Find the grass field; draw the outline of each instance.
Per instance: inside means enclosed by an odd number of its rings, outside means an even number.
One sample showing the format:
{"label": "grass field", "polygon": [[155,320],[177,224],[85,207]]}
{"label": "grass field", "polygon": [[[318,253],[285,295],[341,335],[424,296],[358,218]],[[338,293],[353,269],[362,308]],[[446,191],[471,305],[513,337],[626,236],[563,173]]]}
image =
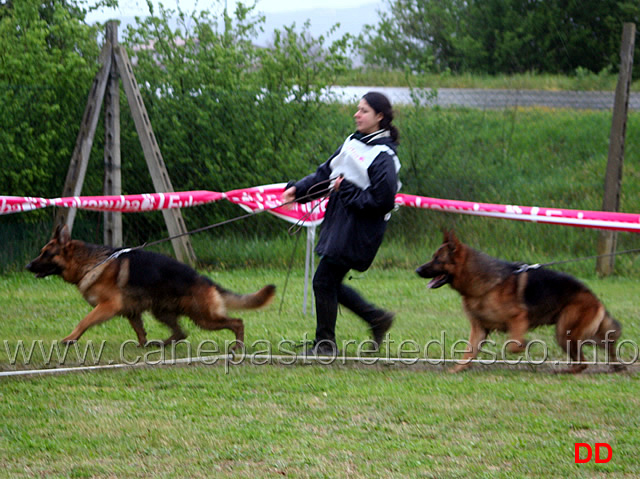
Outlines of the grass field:
{"label": "grass field", "polygon": [[[639,477],[637,455],[640,445],[638,409],[640,405],[636,342],[640,335],[636,281],[620,278],[586,280],[623,325],[623,359],[631,364],[624,374],[606,374],[602,364],[579,376],[554,375],[564,358],[550,328],[535,330],[528,337],[548,346],[548,361],[540,365],[506,364],[492,359],[518,360],[518,356],[501,357],[500,345],[507,337],[495,334],[496,347],[485,354],[485,362],[458,376],[446,373],[451,364],[436,364],[443,353],[448,359],[455,342],[469,335],[457,295],[448,288],[430,292],[412,270],[375,268],[364,274],[354,274],[351,283],[370,298],[398,313],[388,350],[367,358],[375,365],[337,360],[331,364],[260,364],[255,355],[268,345],[289,345],[311,336],[315,322],[312,314],[302,315],[303,272],[294,269],[279,311],[287,272],[263,269],[210,272],[214,280],[235,291],[248,292],[270,281],[279,287],[278,300],[264,311],[245,312],[247,354],[234,365],[222,359],[215,364],[157,365],[163,354],[154,346],[142,349],[124,343],[136,337],[125,319],[118,318],[89,330],[77,345],[80,353],[90,344],[103,349],[99,358],[80,361],[72,348],[66,360],[47,361],[37,349],[29,362],[16,352],[17,345],[41,344],[49,352],[90,309],[73,287],[56,278],[37,280],[22,272],[0,277],[0,307],[3,313],[0,355],[0,371],[127,362],[155,363],[145,367],[67,374],[0,378],[0,477],[236,477],[369,478],[375,477],[498,478]],[[184,319],[192,351],[185,344],[164,352],[166,360],[196,355],[196,345],[219,346],[232,339],[230,332],[205,333]],[[614,454],[608,463],[574,464],[574,443],[609,443]],[[338,317],[338,341],[368,339],[367,327],[346,311]],[[144,318],[150,338],[164,338],[168,332],[155,320]],[[431,340],[441,340],[442,346],[423,350]],[[542,349],[535,349],[531,359],[542,361]],[[404,362],[386,363],[387,356]],[[418,357],[432,359],[413,364]]]}

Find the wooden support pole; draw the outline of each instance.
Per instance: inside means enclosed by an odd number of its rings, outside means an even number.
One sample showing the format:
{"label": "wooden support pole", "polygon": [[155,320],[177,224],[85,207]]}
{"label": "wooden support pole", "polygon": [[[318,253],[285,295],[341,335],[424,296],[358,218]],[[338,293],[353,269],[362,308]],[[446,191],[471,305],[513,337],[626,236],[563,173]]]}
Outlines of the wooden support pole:
{"label": "wooden support pole", "polygon": [[[106,40],[100,55],[102,67],[94,79],[88,98],[80,128],[62,192],[62,197],[76,196],[80,195],[85,177],[90,154],[108,79],[112,64],[112,44]],[[66,224],[72,230],[76,212],[76,208],[58,208],[54,222],[54,232],[57,225]]]}
{"label": "wooden support pole", "polygon": [[[105,126],[104,166],[105,170],[103,189],[103,194],[107,196],[122,195],[121,169],[120,130],[120,91],[119,76],[113,60],[105,96],[105,114],[104,118]],[[122,212],[104,212],[104,244],[113,247],[123,247]],[[114,47],[118,45],[118,22],[111,21],[106,24],[106,38]]]}
{"label": "wooden support pole", "polygon": [[[121,78],[144,154],[156,192],[174,192],[166,167],[150,123],[147,112],[126,51],[122,46],[116,46],[114,50],[116,63]],[[177,259],[194,266],[196,261],[195,253],[192,247],[180,209],[163,209],[162,211],[170,236],[175,238],[171,240]]]}
{"label": "wooden support pole", "polygon": [[[121,79],[156,192],[163,193],[174,192],[168,173],[158,146],[129,60],[125,50],[118,44],[117,33],[117,22],[111,20],[107,25],[104,45],[100,55],[101,68],[92,85],[62,193],[63,197],[80,196],[102,104],[106,100],[105,113],[105,140],[104,161],[105,171],[103,191],[105,195],[118,195],[122,194],[121,181],[120,118],[119,97],[119,79]],[[187,229],[179,209],[164,209],[162,211],[177,259],[195,267],[196,257],[187,233]],[[117,247],[122,246],[122,217],[120,212],[105,212],[104,217],[104,244]],[[54,223],[54,229],[61,224],[67,224],[72,230],[76,208],[59,208]]]}
{"label": "wooden support pole", "polygon": [[[635,23],[625,23],[623,27],[620,71],[615,96],[607,166],[604,186],[603,211],[615,212],[619,210],[621,184],[629,97],[632,74],[633,60],[633,54],[635,46]],[[615,264],[615,254],[617,239],[617,231],[602,231],[599,236],[598,247],[598,255],[602,255],[597,259],[596,270],[600,276],[607,276],[613,273]]]}

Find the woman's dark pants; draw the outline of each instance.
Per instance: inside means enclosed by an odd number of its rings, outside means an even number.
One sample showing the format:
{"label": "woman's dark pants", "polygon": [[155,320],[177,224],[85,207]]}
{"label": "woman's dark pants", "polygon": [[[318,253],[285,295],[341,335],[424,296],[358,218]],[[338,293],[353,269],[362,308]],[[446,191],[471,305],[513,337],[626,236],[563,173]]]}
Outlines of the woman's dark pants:
{"label": "woman's dark pants", "polygon": [[313,280],[313,288],[315,297],[317,322],[315,343],[325,340],[335,343],[335,329],[339,303],[360,317],[371,326],[376,320],[386,313],[364,300],[354,289],[347,286],[342,283],[345,277],[351,268],[336,262],[324,256],[318,264]]}

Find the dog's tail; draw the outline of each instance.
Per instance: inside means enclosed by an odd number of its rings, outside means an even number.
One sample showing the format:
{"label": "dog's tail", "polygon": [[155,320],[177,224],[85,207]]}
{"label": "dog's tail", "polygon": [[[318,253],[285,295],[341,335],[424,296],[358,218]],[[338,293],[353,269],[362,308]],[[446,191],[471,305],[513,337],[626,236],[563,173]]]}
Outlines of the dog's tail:
{"label": "dog's tail", "polygon": [[232,310],[256,309],[267,305],[274,299],[276,287],[273,285],[268,285],[253,294],[237,294],[227,290],[220,291],[222,297],[224,301],[226,308]]}

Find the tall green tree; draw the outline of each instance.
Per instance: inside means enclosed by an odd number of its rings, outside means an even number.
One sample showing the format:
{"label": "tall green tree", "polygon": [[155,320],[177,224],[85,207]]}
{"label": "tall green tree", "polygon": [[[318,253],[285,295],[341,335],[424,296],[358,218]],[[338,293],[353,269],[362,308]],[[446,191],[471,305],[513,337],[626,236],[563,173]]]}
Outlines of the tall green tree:
{"label": "tall green tree", "polygon": [[[640,3],[634,0],[388,0],[388,12],[381,12],[379,24],[360,37],[359,44],[367,64],[391,69],[408,68],[417,72],[450,70],[456,72],[509,73],[532,71],[555,73],[571,73],[580,68],[596,72],[618,69],[621,33],[623,22],[640,22]],[[636,62],[636,72],[640,72],[640,62]],[[640,44],[636,48],[640,55]]]}
{"label": "tall green tree", "polygon": [[597,73],[604,70],[616,71],[619,66],[620,44],[623,22],[640,22],[640,2],[605,0],[553,0],[537,1],[515,0],[475,0],[469,4],[469,34],[481,44],[486,54],[476,58],[469,54],[471,70],[493,73],[511,73],[529,71],[570,74],[581,68]]}
{"label": "tall green tree", "polygon": [[381,10],[379,25],[365,27],[366,33],[360,37],[358,44],[368,65],[394,69],[409,68],[414,71],[437,71],[450,68],[460,61],[460,56],[455,44],[457,35],[465,30],[466,0],[388,0],[388,11]]}

